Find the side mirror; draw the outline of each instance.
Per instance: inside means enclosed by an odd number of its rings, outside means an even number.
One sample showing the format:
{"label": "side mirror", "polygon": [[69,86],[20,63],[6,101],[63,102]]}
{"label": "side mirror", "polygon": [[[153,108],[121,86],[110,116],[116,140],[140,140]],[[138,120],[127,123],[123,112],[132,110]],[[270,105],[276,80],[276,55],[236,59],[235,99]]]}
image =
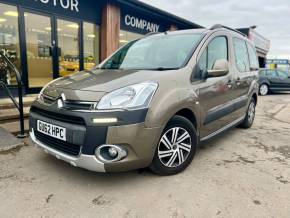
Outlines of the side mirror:
{"label": "side mirror", "polygon": [[214,77],[219,77],[227,75],[229,71],[229,65],[227,60],[225,59],[218,59],[220,60],[216,60],[215,62],[212,70],[208,70],[207,73],[207,78]]}

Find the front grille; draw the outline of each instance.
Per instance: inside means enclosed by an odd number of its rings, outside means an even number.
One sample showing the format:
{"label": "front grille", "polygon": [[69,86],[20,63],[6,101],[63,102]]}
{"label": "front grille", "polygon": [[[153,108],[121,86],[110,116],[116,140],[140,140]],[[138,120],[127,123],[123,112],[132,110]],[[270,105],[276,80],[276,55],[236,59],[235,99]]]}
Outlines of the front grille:
{"label": "front grille", "polygon": [[66,142],[52,137],[44,134],[37,131],[34,132],[36,139],[43,143],[47,146],[69,155],[77,156],[80,152],[81,146]]}
{"label": "front grille", "polygon": [[85,122],[83,118],[79,117],[72,116],[61,114],[56,113],[54,112],[48,111],[35,107],[32,106],[30,111],[40,115],[51,119],[60,121],[62,122],[75,124],[80,125],[85,125]]}
{"label": "front grille", "polygon": [[94,106],[95,102],[83,102],[77,101],[68,100],[64,101],[64,106],[63,108],[70,110],[92,110],[93,107],[94,109]]}

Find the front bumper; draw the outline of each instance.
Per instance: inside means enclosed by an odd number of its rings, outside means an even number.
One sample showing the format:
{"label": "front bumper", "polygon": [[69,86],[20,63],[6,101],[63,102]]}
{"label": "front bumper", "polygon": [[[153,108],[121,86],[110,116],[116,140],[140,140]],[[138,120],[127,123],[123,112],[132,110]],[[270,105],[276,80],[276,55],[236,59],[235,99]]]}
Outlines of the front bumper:
{"label": "front bumper", "polygon": [[79,167],[92,171],[99,172],[105,172],[104,163],[100,162],[95,156],[91,155],[80,154],[79,156],[75,157],[65,154],[50,147],[44,144],[38,140],[36,139],[33,128],[30,132],[30,137],[33,142],[47,153],[48,153],[54,156],[58,159],[62,160],[71,164],[72,166]]}
{"label": "front bumper", "polygon": [[[113,114],[101,113],[90,113],[56,109],[50,106],[45,106],[34,103],[30,115],[30,135],[33,142],[50,154],[58,158],[75,166],[98,172],[116,172],[132,170],[149,166],[152,161],[159,138],[163,129],[162,127],[147,128],[144,124],[146,114],[135,116],[137,114],[119,114],[115,112]],[[67,140],[64,145],[63,142],[56,141],[52,139],[42,138],[37,130],[37,120],[41,120],[48,123],[63,127],[67,129]],[[127,155],[125,158],[115,162],[105,162],[95,156],[95,152],[98,147],[104,145],[119,145],[127,151]],[[96,125],[92,123],[92,118],[101,116],[118,117],[121,122],[114,125]],[[73,145],[80,149],[73,154],[61,150],[62,146],[66,146],[69,150]]]}

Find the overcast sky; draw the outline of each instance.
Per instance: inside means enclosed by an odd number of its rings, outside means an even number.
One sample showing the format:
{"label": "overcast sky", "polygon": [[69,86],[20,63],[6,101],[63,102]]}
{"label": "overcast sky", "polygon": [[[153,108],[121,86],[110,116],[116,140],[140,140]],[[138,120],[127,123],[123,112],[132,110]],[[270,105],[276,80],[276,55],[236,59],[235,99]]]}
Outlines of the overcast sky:
{"label": "overcast sky", "polygon": [[210,27],[214,24],[218,23],[235,28],[242,27],[248,27],[254,25],[258,25],[256,31],[260,33],[267,38],[271,40],[271,47],[269,55],[268,53],[268,58],[286,58],[290,59],[290,0],[210,0],[142,0],[142,1],[179,16],[206,27]]}

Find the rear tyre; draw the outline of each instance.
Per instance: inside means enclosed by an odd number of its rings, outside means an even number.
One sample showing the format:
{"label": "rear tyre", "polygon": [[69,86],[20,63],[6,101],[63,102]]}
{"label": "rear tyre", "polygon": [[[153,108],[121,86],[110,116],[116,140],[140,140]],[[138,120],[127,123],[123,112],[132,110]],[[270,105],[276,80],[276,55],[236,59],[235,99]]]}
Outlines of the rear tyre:
{"label": "rear tyre", "polygon": [[174,116],[169,122],[163,131],[152,162],[150,168],[153,172],[159,175],[171,175],[176,174],[184,170],[192,161],[197,149],[197,134],[195,128],[191,122],[187,119],[181,116]]}
{"label": "rear tyre", "polygon": [[259,88],[259,94],[262,96],[264,96],[268,94],[269,92],[269,86],[268,85],[264,83],[265,84],[261,84]]}
{"label": "rear tyre", "polygon": [[238,126],[245,129],[250,128],[253,124],[255,118],[256,106],[256,102],[254,98],[252,98],[250,104],[249,104],[247,112],[245,118],[241,124]]}

